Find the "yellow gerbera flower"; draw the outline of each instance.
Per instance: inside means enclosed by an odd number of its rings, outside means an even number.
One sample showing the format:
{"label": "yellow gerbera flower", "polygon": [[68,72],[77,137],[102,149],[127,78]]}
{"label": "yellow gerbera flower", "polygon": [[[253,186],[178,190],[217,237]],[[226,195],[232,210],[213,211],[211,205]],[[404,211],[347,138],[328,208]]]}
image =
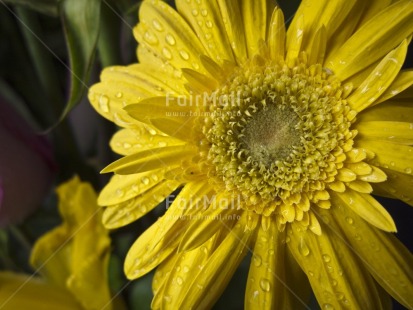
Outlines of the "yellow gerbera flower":
{"label": "yellow gerbera flower", "polygon": [[413,30],[413,1],[327,1],[303,0],[289,28],[285,30],[283,13],[272,1],[176,0],[177,12],[162,1],[148,0],[141,4],[138,26],[133,30],[137,40],[139,64],[104,69],[100,82],[91,88],[88,97],[97,111],[123,128],[113,136],[111,144],[114,151],[125,156],[103,170],[116,173],[99,196],[98,204],[106,207],[103,218],[106,227],[113,228],[125,225],[143,216],[177,188],[183,187],[162,218],[139,237],[128,253],[125,264],[126,275],[131,279],[138,278],[158,266],[153,283],[154,296],[153,307],[173,309],[208,308],[216,301],[247,252],[253,252],[245,295],[245,308],[295,309],[307,302],[308,280],[322,309],[389,309],[389,294],[406,307],[413,307],[413,259],[407,249],[391,234],[396,228],[391,216],[370,194],[374,193],[403,200],[412,205],[413,106],[412,99],[413,72],[401,70]]}
{"label": "yellow gerbera flower", "polygon": [[[97,196],[90,184],[81,182],[79,178],[75,177],[69,181],[59,186],[57,190],[60,202],[59,209],[64,222],[37,240],[33,249],[30,260],[31,264],[40,274],[41,278],[27,275],[4,272],[0,272],[0,308],[5,309],[104,309],[112,309],[113,302],[110,293],[107,274],[110,250],[110,241],[108,232],[101,223],[101,213],[96,204]],[[122,309],[123,305],[119,304],[116,309]]]}

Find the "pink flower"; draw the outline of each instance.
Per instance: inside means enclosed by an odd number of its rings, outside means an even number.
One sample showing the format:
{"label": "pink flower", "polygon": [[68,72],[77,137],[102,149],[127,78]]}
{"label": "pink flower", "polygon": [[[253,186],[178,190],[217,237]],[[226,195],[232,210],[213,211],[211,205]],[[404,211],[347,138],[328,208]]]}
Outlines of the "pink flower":
{"label": "pink flower", "polygon": [[0,227],[20,221],[32,212],[35,208],[39,206],[49,188],[55,170],[55,164],[52,155],[51,147],[46,138],[35,134],[33,130],[21,116],[17,114],[11,106],[0,96],[0,205]]}

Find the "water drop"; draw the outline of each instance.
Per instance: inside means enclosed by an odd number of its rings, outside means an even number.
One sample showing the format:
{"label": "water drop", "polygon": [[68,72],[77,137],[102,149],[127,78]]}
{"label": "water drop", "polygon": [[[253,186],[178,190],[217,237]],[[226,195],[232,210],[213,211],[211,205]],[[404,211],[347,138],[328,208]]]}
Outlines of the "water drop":
{"label": "water drop", "polygon": [[124,192],[122,189],[117,189],[116,191],[116,195],[119,197],[123,197],[125,193]]}
{"label": "water drop", "polygon": [[208,28],[212,28],[213,27],[213,23],[209,20],[205,22],[206,27]]}
{"label": "water drop", "polygon": [[336,296],[338,300],[343,300],[345,296],[344,295],[342,292],[336,292]]}
{"label": "water drop", "polygon": [[325,263],[326,262],[330,262],[331,259],[329,255],[324,254],[323,256],[322,254],[322,257]]}
{"label": "water drop", "polygon": [[190,272],[188,271],[190,270],[188,266],[184,266],[183,268],[183,272],[186,273]]}
{"label": "water drop", "polygon": [[355,234],[354,237],[356,240],[361,240],[362,239],[360,235],[359,234]]}
{"label": "water drop", "polygon": [[176,41],[173,35],[169,34],[167,34],[165,38],[166,42],[172,46],[176,44]]}
{"label": "water drop", "polygon": [[327,303],[323,304],[323,309],[326,310],[334,310],[334,308],[331,304]]}
{"label": "water drop", "polygon": [[395,162],[393,161],[391,161],[390,164],[391,166],[395,166]]}
{"label": "water drop", "polygon": [[167,295],[164,295],[163,297],[166,302],[169,303],[172,301],[172,300],[171,296]]}
{"label": "water drop", "polygon": [[162,52],[166,59],[167,58],[168,60],[172,59],[172,54],[170,50],[168,48],[164,47],[162,50]]}
{"label": "water drop", "polygon": [[412,168],[406,168],[405,171],[407,174],[411,174],[412,172]]}
{"label": "water drop", "polygon": [[163,27],[157,19],[153,19],[152,24],[154,28],[158,31],[163,31]]}
{"label": "water drop", "polygon": [[157,182],[159,180],[158,175],[154,174],[153,175],[152,173],[151,178],[154,182]]}
{"label": "water drop", "polygon": [[141,263],[141,259],[140,258],[136,258],[134,262],[135,265],[139,265]]}
{"label": "water drop", "polygon": [[337,280],[333,279],[331,282],[332,286],[337,286],[338,283]]}
{"label": "water drop", "polygon": [[371,242],[370,245],[375,252],[376,250],[376,252],[380,251],[380,248],[378,244],[374,242]]}
{"label": "water drop", "polygon": [[201,15],[205,17],[208,15],[208,11],[206,9],[202,9],[201,11]]}
{"label": "water drop", "polygon": [[263,291],[268,292],[270,291],[271,287],[271,285],[268,279],[264,279],[264,278],[260,280],[260,286]]}
{"label": "water drop", "polygon": [[310,254],[310,250],[307,245],[305,240],[303,239],[305,238],[301,238],[300,241],[299,245],[299,249],[300,253],[304,256],[308,256]]}
{"label": "water drop", "polygon": [[183,279],[181,277],[177,277],[176,280],[176,281],[178,285],[182,285],[183,283]]}
{"label": "water drop", "polygon": [[147,31],[144,36],[145,41],[152,45],[154,45],[158,43],[158,39],[157,38],[152,32]]}
{"label": "water drop", "polygon": [[314,273],[312,271],[308,271],[308,276],[309,274],[312,278],[314,275]]}
{"label": "water drop", "polygon": [[159,141],[161,142],[158,142],[158,146],[161,147],[166,147],[167,145],[167,143],[163,141]]}
{"label": "water drop", "polygon": [[117,92],[119,93],[116,93],[115,97],[116,95],[116,98],[122,98],[123,94],[122,92]]}
{"label": "water drop", "polygon": [[333,273],[334,269],[331,265],[327,265],[326,268],[327,266],[327,270],[329,273]]}
{"label": "water drop", "polygon": [[107,96],[103,95],[101,95],[99,99],[99,106],[102,111],[106,113],[110,112],[109,111],[109,98]]}
{"label": "water drop", "polygon": [[198,289],[203,290],[204,286],[200,284],[197,284]]}
{"label": "water drop", "polygon": [[179,53],[182,59],[187,60],[188,60],[190,56],[189,55],[186,51],[182,50],[180,50]]}
{"label": "water drop", "polygon": [[198,10],[194,9],[192,11],[193,16],[198,16],[199,13]]}
{"label": "water drop", "polygon": [[262,264],[262,260],[260,256],[256,254],[254,254],[253,257],[253,261],[255,266],[258,267]]}
{"label": "water drop", "polygon": [[150,181],[148,177],[142,177],[141,180],[142,183],[146,185],[148,185]]}
{"label": "water drop", "polygon": [[389,271],[392,275],[397,276],[398,274],[397,270],[393,267],[389,267]]}
{"label": "water drop", "polygon": [[346,217],[346,222],[351,225],[353,225],[354,221],[351,217]]}

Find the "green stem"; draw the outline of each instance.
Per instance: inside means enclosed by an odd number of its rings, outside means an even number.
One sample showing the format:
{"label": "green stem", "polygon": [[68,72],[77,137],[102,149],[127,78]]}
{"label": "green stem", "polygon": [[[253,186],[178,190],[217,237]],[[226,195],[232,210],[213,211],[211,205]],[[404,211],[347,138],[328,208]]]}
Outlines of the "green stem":
{"label": "green stem", "polygon": [[32,246],[25,235],[17,226],[11,225],[10,224],[9,229],[10,233],[15,237],[28,253],[30,253],[32,248]]}
{"label": "green stem", "polygon": [[54,52],[45,44],[41,37],[42,31],[37,14],[27,9],[20,7],[16,7],[16,12],[22,24],[21,29],[23,36],[26,42],[26,46],[38,79],[45,94],[48,99],[48,102],[40,102],[44,111],[51,110],[51,121],[49,125],[57,120],[63,108],[64,101],[60,89],[59,80],[53,61]]}
{"label": "green stem", "polygon": [[109,8],[107,4],[103,2],[101,6],[101,16],[99,37],[97,46],[100,60],[102,67],[105,67],[121,63],[121,56],[119,47],[120,45],[120,26],[119,17],[113,11],[113,7]]}

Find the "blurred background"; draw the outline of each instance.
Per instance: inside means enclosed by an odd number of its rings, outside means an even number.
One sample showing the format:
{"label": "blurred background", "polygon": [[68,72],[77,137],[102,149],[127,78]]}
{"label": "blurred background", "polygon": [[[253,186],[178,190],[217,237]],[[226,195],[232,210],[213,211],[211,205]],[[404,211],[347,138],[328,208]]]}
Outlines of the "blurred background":
{"label": "blurred background", "polygon": [[[33,273],[27,261],[36,238],[60,223],[54,190],[57,185],[76,174],[83,180],[91,182],[98,192],[111,176],[98,174],[101,169],[118,157],[109,148],[109,139],[116,130],[115,126],[98,115],[89,104],[86,97],[88,87],[98,81],[102,68],[112,65],[125,65],[136,62],[136,43],[132,35],[132,29],[138,21],[137,14],[140,2],[132,0],[0,0],[0,228],[0,270]],[[130,309],[149,309],[152,296],[151,287],[152,273],[134,282],[127,281],[123,274],[123,259],[132,242],[163,213],[164,207],[161,205],[147,216],[128,226],[112,232],[112,251],[109,270],[112,292],[120,292]],[[242,309],[250,256],[242,264],[214,309]],[[380,199],[394,218],[398,228],[397,237],[412,251],[411,226],[413,222],[413,211],[411,207],[389,199]],[[283,9],[286,22],[290,21],[300,1],[296,0],[279,0],[279,4]],[[411,47],[405,67],[413,68],[413,55]],[[311,309],[319,309],[314,300]],[[403,309],[396,304],[395,309]],[[173,1],[167,1],[173,6]]]}

